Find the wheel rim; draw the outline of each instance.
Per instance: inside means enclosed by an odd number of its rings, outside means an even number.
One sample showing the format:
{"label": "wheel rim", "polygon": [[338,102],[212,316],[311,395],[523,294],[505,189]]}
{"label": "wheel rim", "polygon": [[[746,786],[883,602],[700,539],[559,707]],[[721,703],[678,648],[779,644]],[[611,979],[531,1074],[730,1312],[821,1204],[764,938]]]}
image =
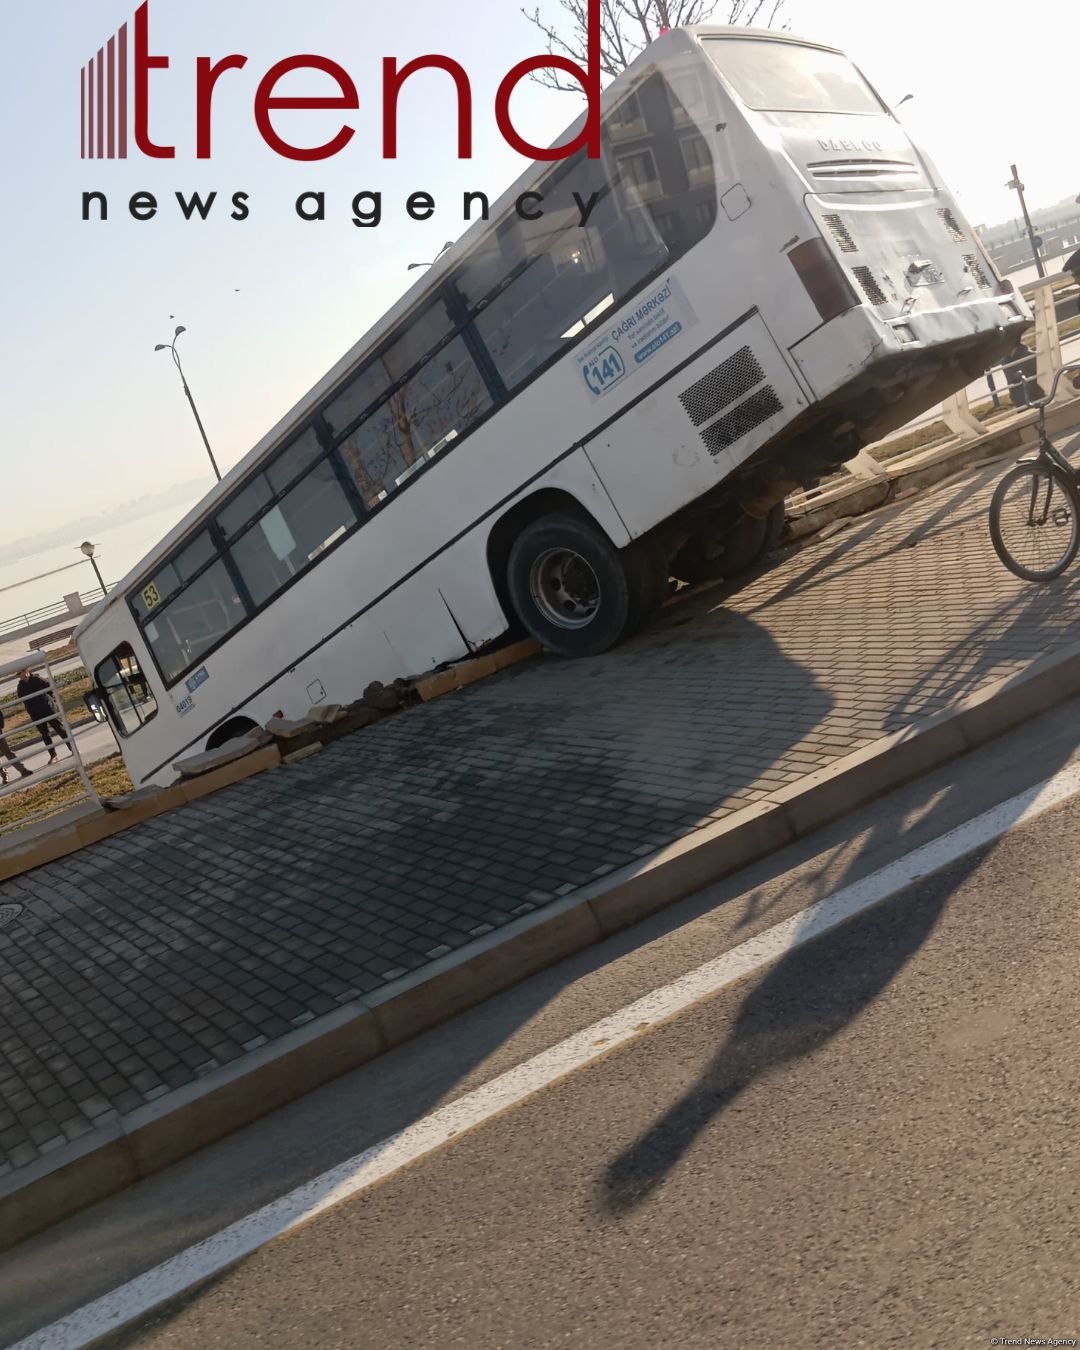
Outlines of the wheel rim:
{"label": "wheel rim", "polygon": [[1028,473],[1019,475],[1008,485],[1001,497],[998,514],[998,527],[1003,548],[1022,569],[1035,575],[1050,575],[1064,565],[1074,547],[1078,524],[1072,499],[1055,476],[1037,468]]}
{"label": "wheel rim", "polygon": [[534,559],[530,571],[530,590],[534,604],[545,620],[562,629],[580,629],[593,622],[600,608],[601,594],[599,581],[594,570],[584,557],[570,549],[549,549]]}

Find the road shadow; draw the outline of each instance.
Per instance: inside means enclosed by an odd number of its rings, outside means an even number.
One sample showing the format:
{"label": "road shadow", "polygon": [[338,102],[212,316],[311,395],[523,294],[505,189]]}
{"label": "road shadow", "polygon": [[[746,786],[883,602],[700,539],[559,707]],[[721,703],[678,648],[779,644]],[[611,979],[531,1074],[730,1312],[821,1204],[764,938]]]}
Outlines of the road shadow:
{"label": "road shadow", "polygon": [[[722,1045],[687,1089],[655,1122],[613,1159],[597,1183],[596,1203],[601,1214],[613,1219],[631,1213],[651,1198],[704,1132],[755,1083],[804,1058],[845,1030],[888,989],[931,937],[952,896],[994,851],[993,844],[954,863],[929,886],[912,885],[902,904],[884,902],[835,929],[790,950],[746,996]],[[969,662],[968,643],[958,645],[925,678],[952,701],[978,686],[999,659],[996,643],[1016,654],[1015,627],[1020,624],[1036,648],[1059,631],[1060,595],[1052,608],[1044,597],[1022,594],[1002,606],[992,619],[997,635]],[[903,842],[908,829],[883,816],[860,845],[834,856],[828,879],[815,885],[812,901],[819,902],[866,873],[859,859]],[[739,926],[748,927],[782,904],[784,892],[765,903],[751,891]],[[963,805],[963,784],[954,783],[935,799],[934,808],[946,817],[953,804]],[[911,722],[911,707],[925,708],[924,691],[916,689],[897,706],[897,719]],[[1062,742],[1046,765],[1046,777],[1067,762],[1074,743]]]}
{"label": "road shadow", "polygon": [[[393,923],[409,930],[384,966],[424,965],[475,940],[619,868],[638,869],[652,853],[745,801],[749,788],[830,715],[834,700],[808,667],[789,657],[764,626],[731,611],[700,615],[692,630],[659,628],[588,664],[542,661],[387,721],[280,775],[264,775],[201,805],[186,833],[176,815],[131,828],[121,848],[98,848],[81,856],[78,888],[59,862],[17,881],[30,921],[0,932],[0,1069],[16,1053],[20,1077],[54,1081],[52,1061],[66,1031],[52,1009],[119,1061],[134,1036],[179,1035],[177,1009],[192,1008],[207,1020],[244,1019],[248,1035],[268,1027],[251,1012],[285,947],[298,1011],[325,1011],[340,991],[386,987],[373,960]],[[139,1203],[106,1200],[0,1258],[0,1326],[17,1326],[14,1308],[35,1302],[60,1314],[83,1301],[104,1261],[117,1260],[130,1277],[232,1221],[238,1192],[249,1212],[394,1134],[515,1061],[507,1047],[583,972],[598,968],[638,940],[629,935],[517,986],[509,969],[497,1010],[481,1005],[319,1091],[326,1112],[350,1125],[331,1151],[306,1143],[320,1131],[303,1099],[138,1185]],[[160,1216],[179,1188],[199,1197],[163,1232]],[[259,1139],[283,1165],[268,1173],[249,1146]],[[224,889],[202,878],[227,865],[232,875]],[[229,1184],[206,1186],[206,1168],[218,1168]],[[283,860],[270,841],[288,840],[296,856]],[[129,951],[151,931],[155,950]],[[317,1205],[323,1194],[317,1179],[304,1204]],[[777,692],[759,716],[762,685]],[[268,1041],[293,1029],[279,1017]],[[426,902],[421,889],[438,885],[438,900]],[[429,877],[410,881],[410,870],[424,867]]]}

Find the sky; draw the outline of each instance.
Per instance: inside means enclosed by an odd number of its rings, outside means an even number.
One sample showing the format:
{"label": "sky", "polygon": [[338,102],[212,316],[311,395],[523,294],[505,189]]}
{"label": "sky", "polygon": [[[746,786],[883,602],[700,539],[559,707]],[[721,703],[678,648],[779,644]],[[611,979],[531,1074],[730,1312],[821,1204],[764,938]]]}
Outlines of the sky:
{"label": "sky", "polygon": [[[79,70],[133,12],[136,0],[4,0],[5,40],[0,56],[0,149],[4,254],[0,367],[6,423],[0,444],[4,539],[54,540],[66,525],[179,483],[212,487],[211,471],[169,356],[153,349],[183,323],[180,351],[211,441],[223,469],[237,462],[415,280],[407,264],[430,259],[463,229],[460,194],[470,188],[498,195],[527,165],[498,135],[492,111],[495,88],[512,64],[541,50],[540,39],[512,0],[409,0],[408,5],[342,0],[151,0],[151,50],[171,56],[171,70],[154,74],[151,132],[181,147],[176,162],[79,160]],[[914,94],[900,114],[909,131],[931,154],[974,224],[1012,217],[1016,199],[1003,187],[1016,160],[1034,206],[1080,193],[1080,159],[1063,129],[1075,125],[1076,0],[1044,0],[1030,26],[1016,22],[1017,9],[983,0],[909,0],[901,7],[861,0],[787,0],[791,30],[845,48],[889,102]],[[265,147],[255,128],[251,99],[260,77],[280,58],[304,51],[332,56],[350,72],[361,94],[354,141],[338,158],[315,165],[288,163]],[[434,72],[414,80],[403,97],[400,159],[381,158],[380,63],[385,55],[404,61],[432,51],[456,57],[472,76],[476,103],[474,159],[457,161],[449,79]],[[199,163],[192,150],[195,59],[247,54],[248,68],[224,76],[216,94],[214,158]],[[580,109],[575,98],[525,84],[513,104],[518,128],[537,143],[550,143]],[[342,113],[278,113],[276,125],[299,140],[336,131]],[[361,231],[351,223],[351,197],[364,189],[384,192],[381,228]],[[171,194],[177,190],[221,193],[208,222],[185,222]],[[328,220],[307,224],[297,221],[291,203],[307,189],[327,192]],[[137,223],[127,216],[126,199],[138,190],[156,192],[163,204],[155,220]],[[403,212],[408,193],[423,190],[437,199],[434,219],[412,223]],[[105,224],[80,220],[81,193],[106,192],[111,216]],[[229,197],[238,190],[250,193],[250,220],[231,221]]]}

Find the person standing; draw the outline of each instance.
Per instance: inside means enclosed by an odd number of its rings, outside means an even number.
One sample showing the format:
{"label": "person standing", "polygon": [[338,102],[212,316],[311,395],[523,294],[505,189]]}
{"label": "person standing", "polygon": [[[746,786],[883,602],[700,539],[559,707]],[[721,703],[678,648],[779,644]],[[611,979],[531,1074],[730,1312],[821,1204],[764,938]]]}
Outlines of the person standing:
{"label": "person standing", "polygon": [[[21,777],[27,778],[32,776],[31,770],[28,769],[12,750],[4,733],[5,720],[2,707],[0,709],[0,756],[14,765]],[[8,781],[6,765],[0,763],[0,784],[6,785]]]}
{"label": "person standing", "polygon": [[20,672],[16,691],[17,695],[23,702],[31,721],[38,724],[37,728],[49,755],[49,764],[57,761],[57,754],[52,743],[53,730],[65,744],[70,754],[74,754],[67,731],[58,715],[50,690],[49,684],[38,675],[34,675],[28,668]]}

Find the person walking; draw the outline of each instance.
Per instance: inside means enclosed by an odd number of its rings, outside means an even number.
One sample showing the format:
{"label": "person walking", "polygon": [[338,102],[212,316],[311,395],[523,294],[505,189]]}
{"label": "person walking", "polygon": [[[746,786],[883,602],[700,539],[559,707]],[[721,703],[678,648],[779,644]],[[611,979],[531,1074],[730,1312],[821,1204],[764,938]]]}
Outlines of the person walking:
{"label": "person walking", "polygon": [[[12,750],[4,733],[5,720],[3,711],[0,707],[0,756],[12,763],[22,778],[28,778],[32,776],[32,772],[23,763]],[[8,781],[6,764],[0,764],[0,784],[7,785]]]}
{"label": "person walking", "polygon": [[19,680],[16,690],[17,695],[23,702],[30,720],[38,725],[37,729],[48,752],[49,764],[57,761],[57,754],[52,743],[52,731],[57,734],[67,747],[70,754],[74,754],[67,731],[59,717],[47,682],[38,675],[34,675],[28,668],[19,672]]}

